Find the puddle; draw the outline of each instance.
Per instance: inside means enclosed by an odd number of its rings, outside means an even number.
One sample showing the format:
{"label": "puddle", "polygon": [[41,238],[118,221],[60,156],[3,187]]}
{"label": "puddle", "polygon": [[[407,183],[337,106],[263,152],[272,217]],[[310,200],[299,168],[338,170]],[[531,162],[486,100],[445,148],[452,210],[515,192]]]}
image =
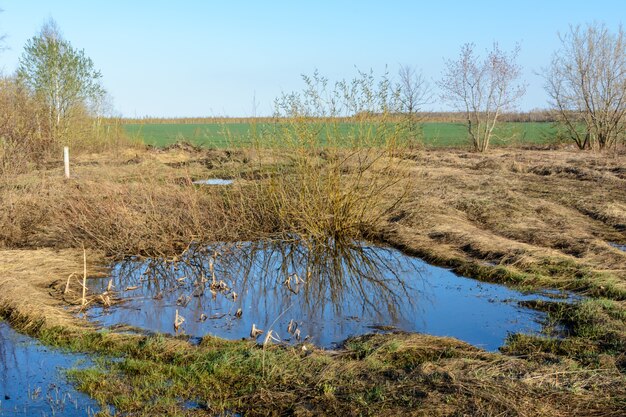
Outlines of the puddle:
{"label": "puddle", "polygon": [[546,314],[518,305],[520,301],[550,299],[552,295],[524,294],[500,285],[486,283],[459,276],[444,268],[436,267],[392,249],[364,245],[315,251],[296,244],[274,245],[248,242],[235,245],[222,244],[195,251],[178,262],[142,261],[133,260],[114,265],[111,277],[90,281],[90,290],[101,294],[110,282],[125,301],[112,307],[93,307],[87,314],[105,326],[112,326],[122,323],[158,332],[175,333],[174,323],[178,314],[178,331],[196,338],[209,334],[230,339],[248,338],[253,327],[266,331],[256,338],[262,343],[270,329],[277,340],[292,343],[307,340],[319,346],[331,348],[350,336],[372,332],[397,330],[426,333],[439,336],[451,336],[492,351],[503,345],[508,334],[514,332],[536,333],[541,331],[541,324]]}
{"label": "puddle", "polygon": [[622,244],[618,244],[613,242],[607,242],[609,245],[619,250],[624,251],[626,252],[626,245]]}
{"label": "puddle", "polygon": [[45,347],[33,339],[15,332],[7,323],[0,320],[0,416],[66,416],[70,417],[87,416],[93,416],[99,407],[95,401],[88,396],[75,390],[62,374],[62,370],[85,364],[86,357],[81,355],[69,354]]}
{"label": "puddle", "polygon": [[212,178],[214,179],[204,179],[193,181],[193,184],[200,185],[229,185],[233,184],[233,180],[216,178]]}
{"label": "puddle", "polygon": [[[534,300],[563,300],[569,302],[577,301],[581,301],[585,298],[577,294],[567,292],[562,290],[556,289],[542,289],[535,293],[536,297],[533,297]],[[525,301],[524,299],[520,301]]]}

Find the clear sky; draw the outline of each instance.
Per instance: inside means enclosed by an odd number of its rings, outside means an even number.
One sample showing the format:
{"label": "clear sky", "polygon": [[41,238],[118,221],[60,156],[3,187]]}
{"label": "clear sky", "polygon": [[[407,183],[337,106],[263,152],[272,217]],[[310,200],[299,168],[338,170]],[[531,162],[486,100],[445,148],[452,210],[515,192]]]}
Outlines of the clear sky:
{"label": "clear sky", "polygon": [[[514,1],[316,1],[148,1],[94,0],[90,1],[0,0],[0,33],[6,33],[5,45],[8,49],[0,54],[0,66],[6,74],[14,71],[26,40],[36,34],[45,20],[51,17],[56,20],[64,35],[74,46],[85,50],[102,72],[104,87],[112,94],[115,110],[126,116],[243,116],[252,114],[254,97],[258,103],[257,114],[271,114],[273,99],[282,93],[303,88],[299,74],[313,72],[316,68],[331,79],[350,78],[356,74],[355,67],[381,74],[387,65],[394,74],[400,63],[420,67],[427,78],[434,81],[440,78],[444,58],[456,56],[462,43],[474,42],[482,52],[496,40],[504,49],[511,49],[518,41],[521,45],[520,61],[529,88],[519,107],[523,110],[546,106],[546,98],[537,72],[549,63],[552,52],[558,47],[557,33],[566,31],[570,24],[602,22],[615,31],[626,18],[626,0]],[[435,101],[431,109],[445,108]]]}

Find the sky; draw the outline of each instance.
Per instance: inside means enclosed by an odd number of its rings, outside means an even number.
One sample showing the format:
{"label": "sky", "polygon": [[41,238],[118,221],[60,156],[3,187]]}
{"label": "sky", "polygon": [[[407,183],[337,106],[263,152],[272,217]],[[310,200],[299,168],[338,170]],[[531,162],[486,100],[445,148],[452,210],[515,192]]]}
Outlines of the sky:
{"label": "sky", "polygon": [[[5,50],[0,53],[0,68],[5,75],[14,72],[26,41],[38,33],[43,23],[50,18],[55,19],[65,38],[91,58],[103,74],[102,82],[112,98],[115,113],[128,117],[243,116],[273,114],[273,100],[283,92],[297,91],[303,88],[301,74],[312,74],[316,69],[331,80],[350,79],[357,75],[357,69],[382,75],[386,69],[394,76],[400,64],[418,68],[433,85],[441,78],[445,59],[457,57],[462,44],[473,42],[479,51],[484,51],[496,41],[503,49],[510,50],[518,43],[521,47],[519,60],[528,89],[518,106],[521,111],[547,107],[547,102],[540,71],[549,64],[553,53],[559,46],[558,33],[565,33],[571,25],[599,22],[615,32],[626,18],[626,0],[516,1],[351,1],[146,1],[96,0],[88,1],[0,0],[0,33],[5,34]],[[428,110],[445,110],[446,106],[436,97]]]}

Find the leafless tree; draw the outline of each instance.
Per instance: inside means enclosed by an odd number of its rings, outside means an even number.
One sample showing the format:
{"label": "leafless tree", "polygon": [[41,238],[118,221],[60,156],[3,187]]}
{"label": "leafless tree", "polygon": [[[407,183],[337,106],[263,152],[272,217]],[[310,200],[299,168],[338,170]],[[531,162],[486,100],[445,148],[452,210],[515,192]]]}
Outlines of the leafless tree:
{"label": "leafless tree", "polygon": [[432,89],[429,83],[422,73],[418,71],[413,67],[408,65],[400,65],[398,72],[398,81],[396,85],[396,89],[398,97],[400,112],[407,116],[409,121],[409,128],[411,132],[416,128],[416,124],[420,121],[418,115],[424,106],[432,101]]}
{"label": "leafless tree", "polygon": [[602,149],[616,145],[626,132],[626,40],[622,27],[615,33],[611,33],[603,24],[590,24],[583,28],[579,26],[571,27],[568,33],[560,37],[562,47],[554,54],[550,67],[544,71],[545,87],[557,117],[569,138],[573,140],[580,149],[598,148]]}
{"label": "leafless tree", "polygon": [[447,60],[444,75],[438,84],[442,91],[441,98],[459,111],[463,112],[466,119],[469,138],[476,151],[483,152],[488,149],[498,118],[502,113],[513,109],[517,100],[523,96],[526,88],[524,84],[517,82],[521,74],[521,67],[515,62],[520,50],[518,45],[511,53],[503,52],[495,42],[492,48],[484,59],[477,55],[473,44],[466,44],[462,46],[460,56],[455,60]]}

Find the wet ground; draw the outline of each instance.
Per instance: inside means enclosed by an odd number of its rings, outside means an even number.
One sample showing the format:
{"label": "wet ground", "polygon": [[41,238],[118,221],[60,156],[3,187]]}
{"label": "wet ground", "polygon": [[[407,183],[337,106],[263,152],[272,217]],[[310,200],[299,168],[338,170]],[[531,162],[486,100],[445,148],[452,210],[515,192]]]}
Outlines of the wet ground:
{"label": "wet ground", "polygon": [[609,245],[617,249],[622,251],[626,251],[626,245],[622,244],[615,243],[611,242],[609,242]]}
{"label": "wet ground", "polygon": [[267,339],[270,329],[272,340],[291,343],[306,340],[320,346],[332,348],[350,336],[371,332],[399,330],[454,337],[492,351],[503,345],[508,334],[517,332],[538,333],[546,317],[543,313],[520,306],[517,302],[545,298],[555,295],[524,294],[500,285],[490,284],[459,276],[444,268],[436,267],[392,249],[357,244],[348,248],[328,247],[320,250],[298,244],[241,243],[236,245],[221,245],[195,250],[176,262],[163,262],[156,260],[134,260],[114,265],[111,277],[92,281],[89,288],[95,293],[113,294],[126,301],[110,307],[99,306],[90,310],[89,315],[106,327],[123,323],[156,332],[181,333],[196,337],[210,334],[229,339],[248,338],[253,328],[265,331],[256,335],[260,343]]}
{"label": "wet ground", "polygon": [[214,179],[204,179],[193,181],[193,184],[200,185],[229,185],[233,184],[233,180],[216,178],[212,178]]}
{"label": "wet ground", "polygon": [[98,409],[97,403],[88,396],[75,390],[63,374],[63,370],[87,364],[84,356],[65,353],[45,347],[33,339],[15,332],[7,323],[0,320],[0,416],[62,416],[73,417],[93,415]]}

